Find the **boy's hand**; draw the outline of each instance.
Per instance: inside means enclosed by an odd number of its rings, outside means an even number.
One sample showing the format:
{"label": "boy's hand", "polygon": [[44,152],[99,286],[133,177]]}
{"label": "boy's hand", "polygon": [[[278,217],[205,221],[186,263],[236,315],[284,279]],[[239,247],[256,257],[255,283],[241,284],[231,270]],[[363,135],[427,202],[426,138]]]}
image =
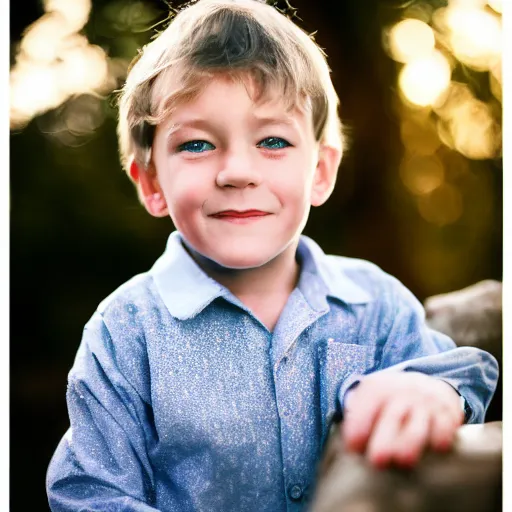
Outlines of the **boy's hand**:
{"label": "boy's hand", "polygon": [[438,451],[448,450],[451,446],[457,429],[463,423],[464,415],[460,405],[460,396],[450,385],[441,380],[416,372],[384,372],[366,376],[356,388],[347,394],[342,432],[345,446],[347,450],[366,454],[371,463],[378,467],[384,467],[392,463],[406,467],[411,467],[418,461],[425,448],[429,447]]}

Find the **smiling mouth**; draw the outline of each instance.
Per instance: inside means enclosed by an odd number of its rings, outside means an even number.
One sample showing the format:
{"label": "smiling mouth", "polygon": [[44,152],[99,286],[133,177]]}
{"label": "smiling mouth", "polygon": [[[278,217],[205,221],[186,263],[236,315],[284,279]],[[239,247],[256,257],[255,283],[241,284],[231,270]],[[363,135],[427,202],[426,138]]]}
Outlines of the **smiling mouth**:
{"label": "smiling mouth", "polygon": [[242,211],[232,210],[227,210],[216,213],[210,216],[219,219],[233,222],[246,220],[247,221],[254,220],[258,220],[271,214],[268,212],[252,209],[254,210],[246,210]]}

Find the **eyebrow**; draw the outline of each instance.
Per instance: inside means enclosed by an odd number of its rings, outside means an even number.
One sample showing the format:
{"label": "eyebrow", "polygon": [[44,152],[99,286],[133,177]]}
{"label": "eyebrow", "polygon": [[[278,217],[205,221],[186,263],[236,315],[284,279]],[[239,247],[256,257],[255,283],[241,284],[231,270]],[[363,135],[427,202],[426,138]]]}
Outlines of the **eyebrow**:
{"label": "eyebrow", "polygon": [[213,128],[213,124],[206,120],[199,118],[191,119],[184,122],[178,123],[173,123],[166,132],[166,139],[171,138],[173,134],[182,129],[186,128],[190,128],[201,129],[206,131]]}
{"label": "eyebrow", "polygon": [[281,125],[281,124],[289,126],[293,126],[296,124],[294,119],[288,116],[271,117],[267,117],[263,116],[262,117],[254,116],[255,121],[255,125],[259,126],[272,125]]}
{"label": "eyebrow", "polygon": [[[198,129],[206,131],[210,131],[215,130],[216,126],[214,123],[202,118],[194,118],[172,124],[166,132],[166,140],[169,140],[174,134],[180,130],[189,128]],[[293,128],[297,128],[295,120],[290,116],[280,116],[276,117],[268,116],[253,116],[254,121],[253,122],[255,128],[260,128],[269,125],[285,125]]]}

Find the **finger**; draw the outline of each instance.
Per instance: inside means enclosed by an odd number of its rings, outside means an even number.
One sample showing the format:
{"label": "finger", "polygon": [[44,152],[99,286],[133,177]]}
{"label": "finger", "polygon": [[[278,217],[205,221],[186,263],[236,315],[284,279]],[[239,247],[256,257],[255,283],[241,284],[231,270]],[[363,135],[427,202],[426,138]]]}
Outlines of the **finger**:
{"label": "finger", "polygon": [[397,465],[404,467],[412,467],[417,463],[429,442],[431,435],[431,430],[433,425],[430,411],[423,407],[415,407],[410,413],[406,421],[405,421],[399,434],[398,441],[395,446],[394,461]]}
{"label": "finger", "polygon": [[460,404],[460,396],[458,392],[448,383],[440,379],[436,379],[436,386],[442,391],[437,395],[437,399],[440,405],[454,412],[458,418],[458,413],[461,409]]}
{"label": "finger", "polygon": [[411,404],[407,401],[396,397],[393,401],[388,402],[387,406],[383,409],[375,425],[368,444],[367,455],[371,463],[378,467],[385,467],[391,463],[396,453],[396,449],[400,444],[402,428],[407,419],[411,409]]}
{"label": "finger", "polygon": [[434,416],[430,436],[430,444],[433,450],[440,451],[446,451],[450,449],[453,444],[455,435],[460,423],[457,418],[454,419],[453,415],[443,408]]}
{"label": "finger", "polygon": [[360,387],[352,392],[350,403],[350,408],[346,412],[342,426],[342,434],[344,439],[344,443],[347,450],[361,453],[365,451],[368,440],[385,401],[385,396],[376,393],[373,397],[368,393],[364,393]]}

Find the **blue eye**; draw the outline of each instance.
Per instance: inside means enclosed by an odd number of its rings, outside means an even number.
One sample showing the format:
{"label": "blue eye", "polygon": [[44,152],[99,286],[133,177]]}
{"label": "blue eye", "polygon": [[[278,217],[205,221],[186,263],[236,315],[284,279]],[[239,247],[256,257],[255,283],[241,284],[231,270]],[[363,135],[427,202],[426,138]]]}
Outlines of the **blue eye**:
{"label": "blue eye", "polygon": [[206,151],[210,151],[215,149],[214,145],[206,141],[202,140],[192,140],[194,141],[189,141],[182,144],[178,146],[177,151],[180,152],[184,151],[194,153],[202,153]]}
{"label": "blue eye", "polygon": [[262,141],[258,143],[257,147],[263,147],[267,149],[281,149],[292,146],[291,145],[288,141],[278,137],[269,137],[262,140]]}

